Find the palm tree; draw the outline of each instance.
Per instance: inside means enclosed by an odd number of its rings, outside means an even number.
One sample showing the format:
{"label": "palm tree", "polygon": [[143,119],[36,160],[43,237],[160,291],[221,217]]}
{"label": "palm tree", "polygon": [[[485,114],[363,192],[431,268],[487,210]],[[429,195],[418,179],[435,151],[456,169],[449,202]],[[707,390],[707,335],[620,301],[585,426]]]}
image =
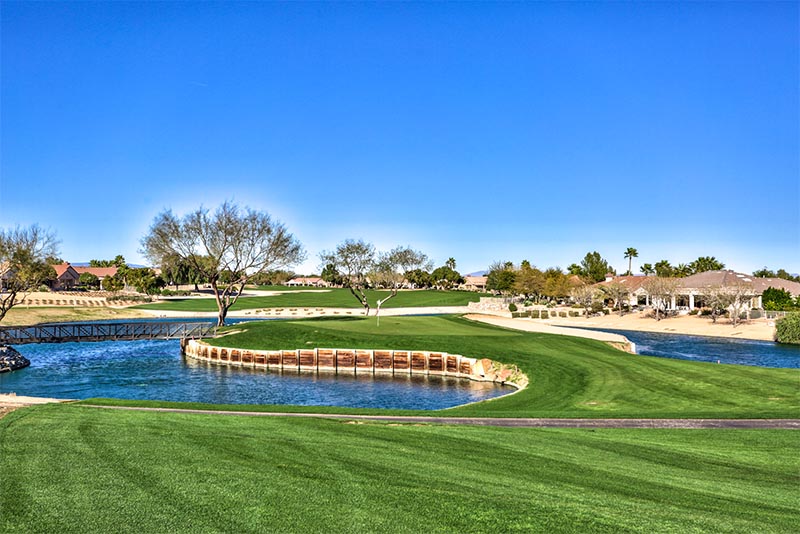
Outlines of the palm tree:
{"label": "palm tree", "polygon": [[655,272],[657,276],[662,277],[672,277],[674,274],[674,269],[668,260],[661,260],[655,264]]}
{"label": "palm tree", "polygon": [[651,263],[645,263],[640,267],[640,271],[646,276],[648,276],[655,273],[655,271]]}
{"label": "palm tree", "polygon": [[632,259],[638,257],[638,253],[637,249],[632,247],[628,247],[625,252],[624,257],[629,260],[629,268],[627,272],[629,276],[632,274]]}
{"label": "palm tree", "polygon": [[693,270],[690,265],[684,264],[686,263],[682,263],[675,267],[674,274],[678,277],[685,277],[689,276],[693,274]]}
{"label": "palm tree", "polygon": [[451,257],[444,263],[446,264],[444,265],[453,270],[455,270],[456,264],[456,260],[452,257]]}

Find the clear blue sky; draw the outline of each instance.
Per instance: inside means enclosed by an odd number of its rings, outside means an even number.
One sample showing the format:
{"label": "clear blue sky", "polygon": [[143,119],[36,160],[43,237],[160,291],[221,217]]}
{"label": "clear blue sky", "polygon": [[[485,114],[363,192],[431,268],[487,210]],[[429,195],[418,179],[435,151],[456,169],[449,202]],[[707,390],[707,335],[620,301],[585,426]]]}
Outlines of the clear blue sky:
{"label": "clear blue sky", "polygon": [[800,272],[800,15],[797,2],[603,3],[92,3],[2,2],[0,227],[37,223],[57,231],[64,259],[76,262],[122,254],[131,262],[143,262],[138,243],[157,213],[169,207],[179,214],[228,199],[274,214],[306,245],[310,260],[297,271],[315,271],[319,252],[349,237],[372,241],[381,249],[404,244],[423,250],[440,265],[451,255],[462,273],[483,269],[494,260],[529,261],[541,267],[569,265],[595,249],[621,272],[628,268],[622,252],[631,245],[640,251],[634,267],[666,258],[675,264],[712,254],[734,269],[748,272],[763,266]]}

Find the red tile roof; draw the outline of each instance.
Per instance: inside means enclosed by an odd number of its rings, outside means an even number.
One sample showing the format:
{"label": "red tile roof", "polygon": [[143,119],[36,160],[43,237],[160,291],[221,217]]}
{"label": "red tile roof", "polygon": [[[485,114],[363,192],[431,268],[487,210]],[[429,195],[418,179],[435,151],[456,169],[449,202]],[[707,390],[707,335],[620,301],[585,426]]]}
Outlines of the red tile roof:
{"label": "red tile roof", "polygon": [[79,275],[75,269],[67,262],[62,264],[52,265],[57,275],[57,279],[61,279],[65,274],[69,273],[69,278],[78,279]]}
{"label": "red tile roof", "polygon": [[647,280],[654,278],[641,275],[632,275],[628,276],[614,276],[609,280],[604,281],[596,284],[602,286],[607,286],[613,283],[617,283],[628,288],[629,291],[634,292],[642,287]]}
{"label": "red tile roof", "polygon": [[81,267],[77,266],[73,268],[79,275],[85,273],[95,274],[94,275],[101,279],[109,276],[113,276],[118,272],[118,267],[114,266],[110,267]]}

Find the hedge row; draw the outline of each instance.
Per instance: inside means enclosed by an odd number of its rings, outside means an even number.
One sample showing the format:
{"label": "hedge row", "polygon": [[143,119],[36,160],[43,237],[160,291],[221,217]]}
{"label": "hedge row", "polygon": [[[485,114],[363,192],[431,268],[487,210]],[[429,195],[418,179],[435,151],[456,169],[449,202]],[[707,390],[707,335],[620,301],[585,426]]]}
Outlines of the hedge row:
{"label": "hedge row", "polygon": [[800,344],[800,313],[791,313],[780,319],[776,323],[776,332],[775,336],[778,343],[793,344]]}

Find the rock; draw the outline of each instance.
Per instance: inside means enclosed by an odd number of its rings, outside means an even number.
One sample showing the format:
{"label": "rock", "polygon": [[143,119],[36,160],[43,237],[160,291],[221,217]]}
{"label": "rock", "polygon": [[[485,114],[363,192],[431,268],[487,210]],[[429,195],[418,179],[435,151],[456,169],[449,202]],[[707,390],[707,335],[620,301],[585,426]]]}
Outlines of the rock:
{"label": "rock", "polygon": [[13,348],[8,346],[0,346],[0,372],[7,372],[21,369],[30,365],[30,361]]}

